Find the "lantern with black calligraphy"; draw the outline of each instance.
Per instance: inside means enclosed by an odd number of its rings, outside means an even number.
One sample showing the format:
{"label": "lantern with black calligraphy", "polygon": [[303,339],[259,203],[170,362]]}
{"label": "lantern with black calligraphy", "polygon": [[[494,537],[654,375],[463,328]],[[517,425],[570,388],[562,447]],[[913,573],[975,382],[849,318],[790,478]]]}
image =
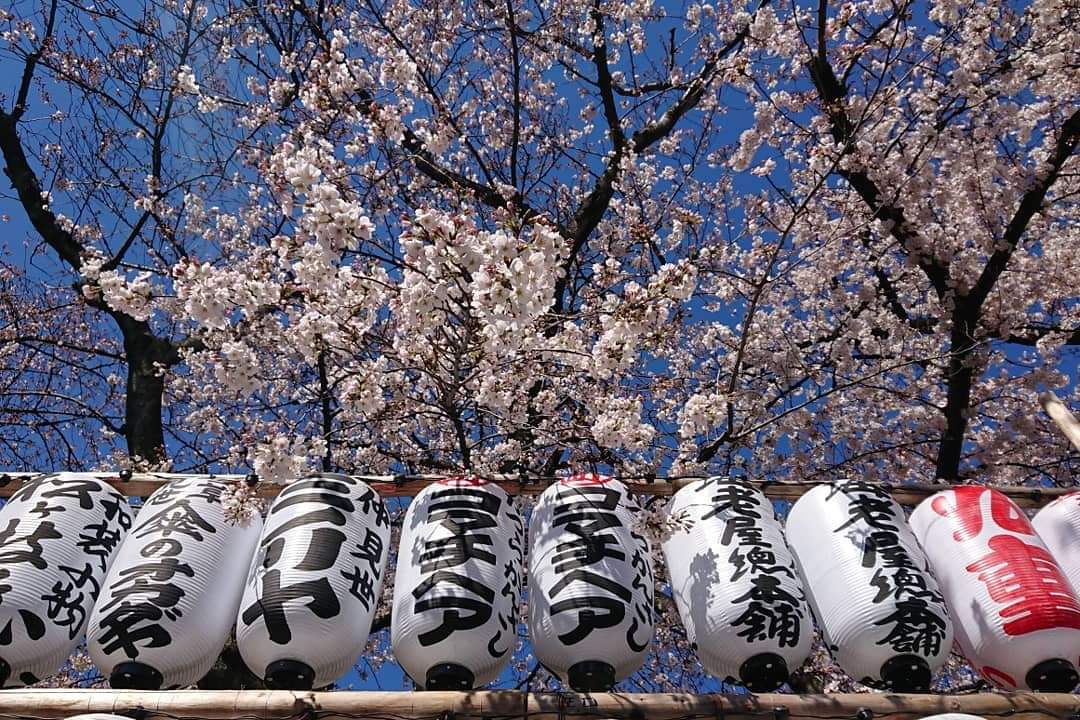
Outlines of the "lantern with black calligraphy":
{"label": "lantern with black calligraphy", "polygon": [[720,678],[745,684],[752,692],[774,691],[788,680],[789,671],[799,668],[810,653],[814,629],[800,579],[770,501],[750,484],[721,478],[691,481],[676,493],[667,511],[677,529],[662,543],[674,598],[682,621],[705,669]]}
{"label": "lantern with black calligraphy", "polygon": [[640,667],[649,648],[654,630],[653,605],[654,584],[648,540],[633,530],[633,514],[641,509],[622,482],[598,475],[575,475],[552,484],[538,499],[530,521],[529,602],[529,630],[534,653],[543,666],[579,692],[606,691]]}
{"label": "lantern with black calligraphy", "polygon": [[1075,592],[1080,593],[1080,492],[1073,492],[1054,501],[1038,512],[1032,520],[1033,527],[1065,574]]}
{"label": "lantern with black calligraphy", "polygon": [[227,640],[234,621],[262,523],[258,515],[246,526],[225,520],[221,497],[228,483],[214,478],[186,477],[162,486],[147,499],[110,569],[87,629],[88,650],[95,664],[115,688],[147,689],[173,688],[193,684],[209,671]]}
{"label": "lantern with black calligraphy", "polygon": [[939,492],[920,503],[911,516],[912,527],[930,558],[957,628],[957,640],[966,657],[985,678],[1002,687],[1049,692],[1072,691],[1080,678],[1074,663],[1080,654],[1080,603],[1069,582],[1024,513],[1004,494],[984,487],[960,486]]}
{"label": "lantern with black calligraphy", "polygon": [[384,579],[390,530],[389,514],[377,493],[365,483],[349,476],[325,474],[288,484],[270,506],[237,619],[237,643],[244,662],[272,688],[301,690],[324,686],[341,676],[361,653],[367,641]]}
{"label": "lantern with black calligraphy", "polygon": [[817,486],[801,497],[791,508],[786,525],[787,539],[802,574],[810,603],[832,655],[843,670],[857,680],[869,686],[901,692],[927,691],[933,672],[945,662],[953,642],[953,631],[939,587],[899,505],[882,488],[861,481]]}
{"label": "lantern with black calligraphy", "polygon": [[517,615],[524,556],[524,523],[512,500],[501,488],[478,477],[444,479],[425,488],[409,504],[400,539],[392,611],[392,647],[396,660],[417,684],[431,690],[467,690],[495,680],[511,659],[517,640]]}
{"label": "lantern with black calligraphy", "polygon": [[133,521],[127,500],[104,481],[88,474],[62,473],[33,480],[16,491],[0,511],[0,686],[15,687],[31,684],[58,670],[78,643],[117,548]]}

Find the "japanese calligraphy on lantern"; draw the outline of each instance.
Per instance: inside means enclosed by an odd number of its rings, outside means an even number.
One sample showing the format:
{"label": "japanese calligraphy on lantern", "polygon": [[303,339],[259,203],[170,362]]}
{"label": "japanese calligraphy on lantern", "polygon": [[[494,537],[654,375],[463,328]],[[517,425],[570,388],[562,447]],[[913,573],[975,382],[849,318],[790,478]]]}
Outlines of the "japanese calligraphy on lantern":
{"label": "japanese calligraphy on lantern", "polygon": [[986,678],[1003,687],[1063,692],[1072,690],[1080,678],[1074,665],[1080,654],[1080,604],[1072,586],[1022,511],[1006,496],[992,489],[974,486],[961,486],[940,492],[923,501],[912,514],[911,522],[935,569],[956,624],[958,642],[970,661]]}
{"label": "japanese calligraphy on lantern", "polygon": [[928,567],[928,562],[904,518],[903,510],[883,488],[860,481],[815,487],[794,504],[787,521],[787,537],[803,575],[810,600],[830,650],[843,670],[865,684],[896,690],[926,690],[933,671],[945,661],[953,641],[953,631],[942,594]]}
{"label": "japanese calligraphy on lantern", "polygon": [[88,648],[95,663],[115,687],[151,689],[189,685],[201,678],[212,666],[227,639],[239,605],[244,582],[259,535],[262,520],[258,516],[246,527],[226,522],[220,500],[226,484],[208,476],[178,479],[156,491],[144,504],[130,534],[113,563],[88,628]]}
{"label": "japanese calligraphy on lantern", "polygon": [[0,681],[6,688],[30,684],[58,670],[80,639],[116,550],[133,522],[127,500],[104,482],[89,475],[64,473],[40,477],[17,490],[0,512]]}
{"label": "japanese calligraphy on lantern", "polygon": [[497,486],[477,477],[449,478],[424,488],[409,504],[400,541],[393,602],[392,644],[395,657],[418,685],[432,689],[468,689],[493,681],[509,662],[517,639],[518,605],[523,568],[524,526],[521,516],[508,495]]}
{"label": "japanese calligraphy on lantern", "polygon": [[813,638],[810,613],[795,566],[770,502],[749,484],[718,477],[691,482],[677,492],[667,511],[680,527],[664,543],[663,548],[677,608],[704,667],[718,677],[745,684],[756,693],[775,690],[786,681],[790,670],[797,669],[808,656]]}
{"label": "japanese calligraphy on lantern", "polygon": [[530,635],[536,655],[544,665],[566,679],[575,690],[604,690],[639,667],[650,644],[653,631],[653,576],[647,539],[633,530],[633,513],[640,509],[623,484],[602,476],[576,475],[553,484],[539,497],[530,525]]}
{"label": "japanese calligraphy on lantern", "polygon": [[280,493],[270,507],[237,617],[237,642],[247,666],[264,676],[270,686],[286,689],[309,689],[334,681],[355,661],[367,641],[384,578],[390,535],[390,517],[381,498],[365,483],[349,476],[325,474],[293,482]]}

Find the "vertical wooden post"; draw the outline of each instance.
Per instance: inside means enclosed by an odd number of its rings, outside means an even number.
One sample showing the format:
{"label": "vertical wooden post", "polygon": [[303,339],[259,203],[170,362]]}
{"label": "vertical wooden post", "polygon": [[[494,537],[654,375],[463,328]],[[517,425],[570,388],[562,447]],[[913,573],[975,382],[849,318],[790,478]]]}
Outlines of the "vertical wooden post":
{"label": "vertical wooden post", "polygon": [[1080,422],[1060,399],[1052,392],[1047,391],[1039,394],[1039,401],[1046,412],[1057,425],[1076,449],[1080,451]]}

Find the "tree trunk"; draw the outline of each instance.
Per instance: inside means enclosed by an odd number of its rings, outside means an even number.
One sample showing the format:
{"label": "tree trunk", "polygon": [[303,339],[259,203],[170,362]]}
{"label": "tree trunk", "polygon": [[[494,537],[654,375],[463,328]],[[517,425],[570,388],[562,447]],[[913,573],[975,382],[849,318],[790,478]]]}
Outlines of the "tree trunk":
{"label": "tree trunk", "polygon": [[128,363],[124,430],[129,456],[141,458],[152,463],[157,463],[165,459],[164,437],[162,421],[162,395],[164,391],[164,374],[156,366],[151,341],[143,336],[125,337],[124,342]]}
{"label": "tree trunk", "polygon": [[953,325],[950,338],[950,356],[948,360],[946,380],[947,391],[944,411],[946,426],[941,439],[936,465],[936,479],[948,482],[956,482],[959,478],[974,376],[974,369],[971,364],[971,355],[975,349],[974,332],[979,314],[959,304],[953,314]]}
{"label": "tree trunk", "polygon": [[235,632],[233,632],[211,670],[197,682],[197,688],[205,690],[232,690],[265,689],[265,684],[248,669],[241,656],[236,641]]}
{"label": "tree trunk", "polygon": [[172,343],[155,335],[148,322],[137,320],[117,311],[109,311],[122,333],[127,363],[127,373],[124,432],[130,458],[138,457],[151,463],[159,463],[166,458],[162,415],[165,384],[165,369],[178,363],[180,359],[176,346]]}

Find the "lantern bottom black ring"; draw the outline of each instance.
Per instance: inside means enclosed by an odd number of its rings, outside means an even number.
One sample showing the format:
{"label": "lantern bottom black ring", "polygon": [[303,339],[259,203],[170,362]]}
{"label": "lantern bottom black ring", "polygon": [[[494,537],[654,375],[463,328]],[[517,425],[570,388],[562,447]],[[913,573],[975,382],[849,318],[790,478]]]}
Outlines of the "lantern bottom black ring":
{"label": "lantern bottom black ring", "polygon": [[912,655],[901,655],[888,659],[881,667],[881,678],[884,689],[902,693],[925,692],[929,690],[932,678],[932,672],[926,660],[920,656]]}
{"label": "lantern bottom black ring", "polygon": [[439,663],[430,668],[426,673],[425,684],[425,690],[432,690],[459,691],[474,689],[475,677],[472,671],[461,665],[453,663]]}
{"label": "lantern bottom black ring", "polygon": [[739,677],[742,684],[752,692],[772,692],[789,680],[789,670],[783,658],[775,653],[759,653],[746,660],[739,668]]}
{"label": "lantern bottom black ring", "polygon": [[1037,664],[1027,673],[1025,679],[1029,687],[1036,692],[1070,693],[1080,681],[1080,675],[1074,665],[1068,660],[1058,658],[1044,661]]}
{"label": "lantern bottom black ring", "polygon": [[575,692],[607,692],[615,685],[615,670],[613,666],[607,663],[599,661],[582,661],[571,666],[567,672],[568,683]]}
{"label": "lantern bottom black ring", "polygon": [[156,690],[161,689],[163,678],[162,673],[147,664],[133,661],[127,661],[116,665],[110,675],[109,682],[111,687],[117,689]]}
{"label": "lantern bottom black ring", "polygon": [[314,684],[315,672],[308,664],[299,661],[285,659],[270,663],[265,670],[264,678],[267,685],[270,689],[291,690],[311,690]]}

